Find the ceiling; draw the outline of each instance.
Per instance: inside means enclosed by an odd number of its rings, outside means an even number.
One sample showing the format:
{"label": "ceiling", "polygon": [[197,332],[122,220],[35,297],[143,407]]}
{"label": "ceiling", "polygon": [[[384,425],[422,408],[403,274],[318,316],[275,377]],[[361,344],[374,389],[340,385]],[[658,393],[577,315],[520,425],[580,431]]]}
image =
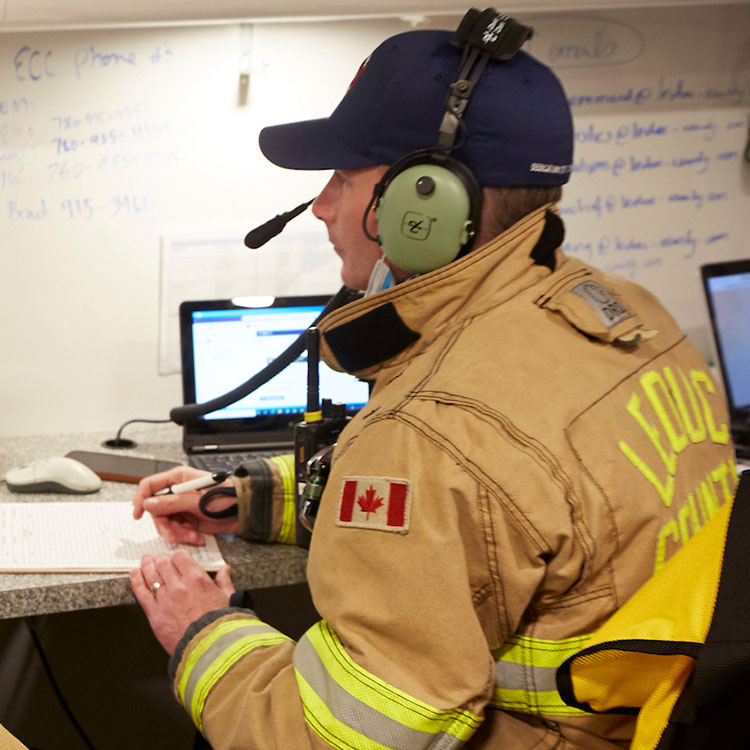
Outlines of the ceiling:
{"label": "ceiling", "polygon": [[[0,30],[53,29],[91,27],[165,25],[243,21],[258,22],[360,18],[398,17],[417,22],[424,16],[445,15],[462,15],[471,4],[453,0],[358,0],[235,0],[67,0],[0,0]],[[664,0],[655,3],[650,0],[530,0],[508,0],[501,5],[502,10],[513,13],[549,12],[582,9],[588,10],[605,8],[735,4],[748,4],[750,0],[737,0],[733,4],[714,0]],[[485,3],[476,3],[482,9]]]}

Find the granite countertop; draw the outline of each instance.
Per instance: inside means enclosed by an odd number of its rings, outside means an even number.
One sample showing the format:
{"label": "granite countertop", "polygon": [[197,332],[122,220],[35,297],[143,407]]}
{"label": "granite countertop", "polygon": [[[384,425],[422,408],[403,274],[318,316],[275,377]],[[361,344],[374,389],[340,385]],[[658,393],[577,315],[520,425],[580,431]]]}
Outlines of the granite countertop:
{"label": "granite countertop", "polygon": [[[48,573],[0,574],[0,619],[128,604],[135,602],[126,574],[84,573]],[[0,439],[0,478],[10,469],[48,456],[61,456],[72,450],[87,450],[181,461],[186,461],[181,445],[181,429],[173,424],[163,425],[131,426],[123,435],[138,442],[134,449],[118,450],[102,447],[102,442],[114,435],[100,432],[56,435],[46,435]],[[217,540],[224,559],[232,567],[232,578],[237,588],[263,588],[304,582],[307,554],[304,550],[292,546],[252,544],[238,538],[221,538]],[[48,493],[30,494],[10,492],[4,482],[0,484],[0,502],[59,502],[92,500],[97,501],[131,501],[135,490],[135,484],[104,481],[100,491],[91,495],[79,495]]]}

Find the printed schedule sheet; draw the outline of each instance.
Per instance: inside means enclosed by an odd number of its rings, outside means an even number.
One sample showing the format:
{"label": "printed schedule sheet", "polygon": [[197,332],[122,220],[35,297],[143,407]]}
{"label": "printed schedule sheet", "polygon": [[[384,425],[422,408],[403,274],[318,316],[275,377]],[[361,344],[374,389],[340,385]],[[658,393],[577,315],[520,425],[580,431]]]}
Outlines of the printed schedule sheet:
{"label": "printed schedule sheet", "polygon": [[170,544],[159,536],[150,515],[146,514],[139,520],[133,519],[131,502],[26,502],[22,503],[0,503],[0,572],[127,572],[139,566],[142,554],[172,553],[179,549],[185,550],[206,570],[216,571],[225,565],[214,536],[205,535],[205,546]]}

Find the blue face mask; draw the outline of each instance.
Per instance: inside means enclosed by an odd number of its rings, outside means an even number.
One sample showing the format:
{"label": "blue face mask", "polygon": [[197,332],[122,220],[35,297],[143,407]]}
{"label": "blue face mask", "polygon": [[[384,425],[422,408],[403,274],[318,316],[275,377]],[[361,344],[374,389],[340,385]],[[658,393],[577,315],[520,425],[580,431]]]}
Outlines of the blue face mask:
{"label": "blue face mask", "polygon": [[395,282],[391,270],[388,266],[383,256],[376,261],[369,278],[367,288],[364,296],[366,297],[394,286]]}

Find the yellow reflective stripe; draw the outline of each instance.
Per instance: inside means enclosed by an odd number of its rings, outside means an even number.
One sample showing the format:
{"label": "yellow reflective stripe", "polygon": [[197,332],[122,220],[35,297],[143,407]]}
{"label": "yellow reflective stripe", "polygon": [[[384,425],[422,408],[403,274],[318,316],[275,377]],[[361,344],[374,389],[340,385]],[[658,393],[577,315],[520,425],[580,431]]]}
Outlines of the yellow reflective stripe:
{"label": "yellow reflective stripe", "polygon": [[495,659],[519,664],[543,667],[558,667],[568,658],[583,648],[590,639],[589,635],[559,640],[535,639],[524,636],[511,636],[506,640],[501,648],[494,652]]}
{"label": "yellow reflective stripe", "polygon": [[[212,687],[225,672],[243,655],[258,647],[292,640],[259,620],[244,618],[238,618],[221,622],[206,635],[191,652],[186,662],[177,687],[180,702],[190,713],[196,727],[202,731],[202,720],[201,716],[205,700]],[[214,645],[223,638],[229,638],[228,645],[210,660],[210,664],[197,670],[197,674],[192,674],[203,656],[209,653]],[[191,697],[185,701],[189,684]],[[232,639],[233,634],[238,637]],[[245,633],[236,633],[241,630]]]}
{"label": "yellow reflective stripe", "polygon": [[328,677],[333,680],[348,694],[392,720],[417,731],[433,734],[443,732],[463,741],[468,740],[480,725],[482,720],[468,711],[457,709],[437,709],[401,691],[360,667],[348,655],[330,626],[324,621],[320,621],[304,635],[312,644],[325,668]]}
{"label": "yellow reflective stripe", "polygon": [[296,535],[295,531],[296,525],[295,489],[294,472],[294,454],[286,454],[269,459],[277,466],[281,475],[283,486],[283,494],[284,498],[283,515],[281,527],[275,541],[279,543],[290,544],[296,544]]}
{"label": "yellow reflective stripe", "polygon": [[[302,699],[304,715],[309,726],[323,739],[330,745],[338,750],[391,750],[387,747],[361,734],[349,726],[338,721],[325,703],[310,686],[299,672],[295,670],[300,695]],[[336,736],[328,730],[328,726],[336,726]]]}
{"label": "yellow reflective stripe", "polygon": [[252,650],[261,646],[274,645],[291,639],[279,633],[280,634],[268,634],[251,639],[243,639],[238,641],[231,647],[224,651],[219,659],[214,662],[214,669],[205,673],[197,682],[190,711],[194,724],[199,730],[203,732],[202,719],[202,712],[206,697],[214,685],[237,660]]}
{"label": "yellow reflective stripe", "polygon": [[[500,649],[493,652],[496,662],[496,685],[489,705],[496,708],[538,714],[561,715],[586,715],[584,711],[567,705],[556,689],[555,672],[567,659],[580,651],[590,641],[590,635],[558,640],[529,638],[525,636],[510,636]],[[536,686],[538,690],[530,690],[527,686]]]}
{"label": "yellow reflective stripe", "polygon": [[493,695],[489,702],[490,707],[526,713],[556,715],[591,715],[580,709],[569,706],[565,703],[557,691],[530,692],[532,691],[495,688]]}

